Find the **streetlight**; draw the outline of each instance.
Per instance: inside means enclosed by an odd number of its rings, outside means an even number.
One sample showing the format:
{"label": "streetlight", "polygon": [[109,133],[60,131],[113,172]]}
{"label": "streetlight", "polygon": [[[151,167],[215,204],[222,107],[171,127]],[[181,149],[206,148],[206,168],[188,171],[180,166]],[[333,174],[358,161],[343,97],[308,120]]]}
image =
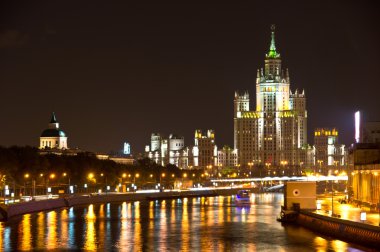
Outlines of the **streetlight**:
{"label": "streetlight", "polygon": [[93,173],[89,173],[88,175],[88,179],[91,180],[95,179],[94,178],[94,174]]}
{"label": "streetlight", "polygon": [[267,168],[268,175],[270,175],[270,169],[271,163],[267,162],[269,163],[265,163],[265,165]]}
{"label": "streetlight", "polygon": [[252,174],[252,170],[253,162],[248,162],[248,166],[250,167],[250,176]]}
{"label": "streetlight", "polygon": [[134,176],[133,184],[135,185],[136,182],[136,178],[139,178],[140,174],[139,176],[139,173],[136,173]]}
{"label": "streetlight", "polygon": [[160,176],[160,190],[162,186],[162,178],[165,178],[166,174],[164,173],[163,172]]}
{"label": "streetlight", "polygon": [[297,173],[300,174],[302,177],[302,172],[303,174],[302,169],[302,165],[305,163],[301,161],[300,164],[300,171]]}
{"label": "streetlight", "polygon": [[283,168],[282,167],[283,170],[282,171],[283,176],[285,171],[285,167],[288,163],[288,161],[287,160],[282,160],[284,161],[280,161],[280,163]]}
{"label": "streetlight", "polygon": [[24,193],[26,196],[26,192],[27,180],[29,177],[30,176],[29,173],[25,173],[27,174],[24,174],[25,181],[24,182]]}
{"label": "streetlight", "polygon": [[323,162],[323,160],[317,160],[317,161],[319,164],[319,173],[321,173],[321,166]]}
{"label": "streetlight", "polygon": [[[51,193],[51,187],[49,187],[49,179],[48,179],[47,184],[48,188],[47,186],[47,193]],[[52,179],[54,179],[56,175],[53,173],[51,173],[48,178]]]}

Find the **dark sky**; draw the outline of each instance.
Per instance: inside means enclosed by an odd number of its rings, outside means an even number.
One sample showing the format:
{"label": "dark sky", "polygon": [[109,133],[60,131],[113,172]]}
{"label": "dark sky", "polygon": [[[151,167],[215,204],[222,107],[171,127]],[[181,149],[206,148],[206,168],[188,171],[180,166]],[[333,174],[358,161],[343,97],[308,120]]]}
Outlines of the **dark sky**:
{"label": "dark sky", "polygon": [[57,118],[69,138],[69,146],[94,151],[121,150],[123,141],[129,141],[134,151],[142,151],[144,146],[149,143],[151,132],[174,133],[185,136],[185,144],[192,145],[194,129],[215,129],[217,146],[233,145],[233,98],[235,90],[248,90],[252,98],[250,108],[254,108],[256,69],[263,67],[265,53],[269,50],[271,24],[276,24],[276,46],[282,56],[283,66],[290,69],[291,89],[305,89],[307,99],[309,143],[313,143],[312,133],[315,127],[337,127],[340,132],[340,142],[347,144],[353,142],[353,112],[359,108],[365,112],[368,120],[380,120],[380,80],[380,49],[379,9],[375,1],[308,1],[302,5],[300,1],[265,1],[229,4],[184,4],[180,1],[164,4],[144,4],[104,1],[29,1],[25,3],[9,1],[0,4],[0,145],[37,145],[41,132],[47,127],[52,111],[56,112]]}

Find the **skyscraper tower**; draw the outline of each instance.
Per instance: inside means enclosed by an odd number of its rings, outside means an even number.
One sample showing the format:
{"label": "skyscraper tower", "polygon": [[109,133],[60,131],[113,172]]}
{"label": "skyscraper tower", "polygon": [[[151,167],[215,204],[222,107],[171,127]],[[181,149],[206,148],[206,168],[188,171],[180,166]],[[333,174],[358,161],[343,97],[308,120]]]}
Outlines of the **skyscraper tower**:
{"label": "skyscraper tower", "polygon": [[257,70],[256,87],[256,110],[252,111],[249,110],[249,95],[247,92],[241,95],[236,92],[234,102],[235,107],[234,112],[234,148],[238,149],[239,157],[239,162],[242,167],[252,166],[281,167],[285,169],[288,167],[294,167],[304,162],[306,154],[302,147],[307,143],[307,123],[306,100],[304,92],[300,93],[296,90],[293,95],[290,89],[290,80],[288,68],[284,71],[281,64],[281,57],[276,48],[275,41],[275,28],[272,24],[271,31],[271,39],[269,51],[266,55],[263,68]]}

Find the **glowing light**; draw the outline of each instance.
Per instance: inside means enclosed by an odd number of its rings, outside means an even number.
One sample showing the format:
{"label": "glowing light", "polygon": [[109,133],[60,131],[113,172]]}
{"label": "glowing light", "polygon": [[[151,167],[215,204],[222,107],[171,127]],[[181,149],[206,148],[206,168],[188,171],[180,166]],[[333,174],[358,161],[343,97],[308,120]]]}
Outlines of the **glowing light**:
{"label": "glowing light", "polygon": [[355,114],[355,139],[356,143],[359,143],[361,139],[360,138],[360,111],[357,111]]}
{"label": "glowing light", "polygon": [[360,214],[360,219],[361,221],[365,221],[367,219],[366,216],[366,212],[364,211],[363,210]]}

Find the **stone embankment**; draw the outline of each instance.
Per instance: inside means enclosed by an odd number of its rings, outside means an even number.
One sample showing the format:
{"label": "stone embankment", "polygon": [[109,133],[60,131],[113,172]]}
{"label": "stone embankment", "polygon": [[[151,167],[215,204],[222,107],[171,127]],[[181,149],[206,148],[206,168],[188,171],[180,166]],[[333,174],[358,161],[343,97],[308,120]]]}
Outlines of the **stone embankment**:
{"label": "stone embankment", "polygon": [[380,248],[380,227],[370,225],[362,223],[319,215],[314,213],[301,210],[296,220],[297,224],[304,227],[319,233],[342,240],[359,244],[361,244],[367,247]]}
{"label": "stone embankment", "polygon": [[4,205],[0,206],[0,221],[5,221],[14,216],[35,212],[55,209],[65,207],[70,207],[80,205],[107,203],[117,202],[132,201],[154,200],[174,198],[211,196],[236,194],[239,189],[232,188],[232,189],[194,190],[176,191],[153,193],[118,193],[79,195],[72,195],[56,199],[51,199],[45,200],[24,202],[10,205]]}

